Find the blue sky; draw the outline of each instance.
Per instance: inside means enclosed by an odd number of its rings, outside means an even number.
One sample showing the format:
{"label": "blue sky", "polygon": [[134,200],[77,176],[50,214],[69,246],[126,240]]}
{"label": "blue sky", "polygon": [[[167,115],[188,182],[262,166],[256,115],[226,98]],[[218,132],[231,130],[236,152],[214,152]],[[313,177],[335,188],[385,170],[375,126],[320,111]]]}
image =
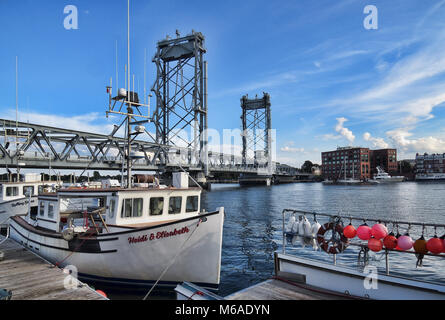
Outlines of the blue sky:
{"label": "blue sky", "polygon": [[[400,158],[413,158],[416,152],[445,152],[444,104],[445,94],[445,1],[421,0],[364,1],[358,0],[276,1],[152,1],[132,0],[131,68],[143,86],[144,48],[148,50],[147,83],[151,88],[156,70],[151,60],[158,42],[167,35],[174,36],[176,28],[186,35],[193,29],[205,34],[207,53],[205,57],[209,64],[209,127],[219,130],[240,128],[240,97],[246,93],[252,96],[266,91],[271,95],[273,128],[277,130],[276,148],[278,161],[300,166],[307,159],[320,163],[320,152],[334,149],[338,146],[353,145],[375,148],[397,147]],[[15,57],[19,56],[19,120],[100,132],[107,131],[111,123],[104,118],[107,99],[104,88],[115,75],[115,44],[118,40],[119,78],[122,87],[126,54],[126,0],[112,1],[31,1],[0,0],[0,33],[3,45],[0,51],[0,84],[3,93],[0,108],[2,117],[15,119]],[[79,9],[79,30],[67,30],[63,28],[64,6],[72,4]],[[378,10],[378,30],[366,30],[363,25],[365,5],[374,4]]]}

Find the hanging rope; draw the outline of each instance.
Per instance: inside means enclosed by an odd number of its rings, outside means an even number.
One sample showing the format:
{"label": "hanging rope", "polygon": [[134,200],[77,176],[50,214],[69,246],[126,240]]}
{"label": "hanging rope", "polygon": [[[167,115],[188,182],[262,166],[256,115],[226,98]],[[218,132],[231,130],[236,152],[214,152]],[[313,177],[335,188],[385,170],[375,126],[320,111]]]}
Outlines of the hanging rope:
{"label": "hanging rope", "polygon": [[150,289],[146,295],[144,296],[143,300],[146,300],[151,293],[168,270],[173,264],[174,263],[176,259],[182,251],[182,249],[189,240],[190,240],[194,233],[198,228],[201,222],[205,222],[206,220],[206,218],[200,218],[195,228],[190,235],[183,243],[170,263],[163,271],[152,287]]}

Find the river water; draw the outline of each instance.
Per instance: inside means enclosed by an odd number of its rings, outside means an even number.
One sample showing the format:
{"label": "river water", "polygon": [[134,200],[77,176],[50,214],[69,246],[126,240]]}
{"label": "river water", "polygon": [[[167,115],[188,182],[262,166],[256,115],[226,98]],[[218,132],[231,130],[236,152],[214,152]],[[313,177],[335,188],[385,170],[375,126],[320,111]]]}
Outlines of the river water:
{"label": "river water", "polygon": [[[211,212],[218,207],[225,207],[225,216],[222,253],[220,295],[225,296],[270,278],[274,271],[274,251],[282,249],[282,210],[288,208],[334,214],[342,213],[347,216],[404,221],[445,224],[445,183],[426,183],[404,182],[391,184],[359,186],[346,186],[324,185],[320,183],[298,183],[268,186],[240,187],[236,185],[214,185],[211,192],[203,192],[201,207]],[[409,254],[394,253],[390,255],[391,274],[415,277],[428,281],[445,283],[445,260],[435,257],[424,257],[422,268],[416,268],[416,256]],[[298,243],[286,245],[286,252],[313,259],[332,262],[332,256],[320,251],[315,251],[312,247]],[[357,267],[358,248],[350,246],[341,254],[337,256],[337,263],[352,267]],[[385,266],[384,254],[370,252],[370,265],[374,265],[383,271]],[[419,228],[414,227],[409,231],[413,239],[419,238],[421,233]],[[139,299],[141,295],[119,295],[111,298]],[[426,239],[434,235],[434,230],[427,227],[425,234]],[[399,231],[403,235],[407,230],[407,226],[401,225]],[[445,233],[443,228],[437,231],[438,237]],[[317,217],[320,224],[328,221],[321,217]],[[355,228],[363,222],[354,221]],[[313,223],[313,216],[308,214],[308,219]],[[349,224],[349,219],[345,219],[344,224]]]}

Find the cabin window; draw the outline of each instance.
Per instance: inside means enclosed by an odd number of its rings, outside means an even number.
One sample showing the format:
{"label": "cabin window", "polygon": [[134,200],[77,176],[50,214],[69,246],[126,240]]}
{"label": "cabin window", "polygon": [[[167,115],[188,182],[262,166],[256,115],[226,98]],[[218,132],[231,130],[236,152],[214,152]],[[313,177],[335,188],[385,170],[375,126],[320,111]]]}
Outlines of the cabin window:
{"label": "cabin window", "polygon": [[134,217],[138,217],[142,216],[143,204],[143,200],[142,198],[139,198],[135,199],[124,199],[124,200],[122,207],[121,216],[123,218]]}
{"label": "cabin window", "polygon": [[162,215],[163,211],[164,203],[164,198],[162,197],[153,197],[155,198],[150,198],[150,206],[149,213],[151,216],[156,215]]}
{"label": "cabin window", "polygon": [[198,196],[189,196],[187,197],[186,206],[186,212],[194,212],[198,211]]}
{"label": "cabin window", "polygon": [[23,189],[23,195],[27,196],[32,195],[34,195],[34,186],[24,186]]}
{"label": "cabin window", "polygon": [[177,214],[181,212],[181,207],[182,197],[170,197],[169,202],[169,214]]}
{"label": "cabin window", "polygon": [[45,203],[42,201],[40,201],[39,210],[39,214],[40,216],[44,216],[45,208]]}
{"label": "cabin window", "polygon": [[17,196],[18,194],[18,187],[6,187],[6,196]]}
{"label": "cabin window", "polygon": [[143,199],[141,198],[135,198],[137,199],[133,199],[133,212],[132,216],[135,217],[140,217],[142,216],[143,206]]}
{"label": "cabin window", "polygon": [[111,199],[109,203],[109,218],[113,218],[114,216],[116,201],[115,199]]}
{"label": "cabin window", "polygon": [[54,218],[54,204],[49,204],[48,207],[48,218]]}

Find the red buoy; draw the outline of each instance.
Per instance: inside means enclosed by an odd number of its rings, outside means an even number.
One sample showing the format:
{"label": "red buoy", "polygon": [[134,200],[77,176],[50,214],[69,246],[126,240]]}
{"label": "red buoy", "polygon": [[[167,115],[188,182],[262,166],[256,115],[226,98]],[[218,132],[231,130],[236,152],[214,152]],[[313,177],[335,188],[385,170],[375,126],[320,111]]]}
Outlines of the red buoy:
{"label": "red buoy", "polygon": [[383,244],[381,240],[380,239],[372,238],[368,240],[368,247],[371,251],[378,252],[382,250],[383,246]]}
{"label": "red buoy", "polygon": [[371,237],[371,229],[366,223],[361,225],[360,225],[357,230],[357,236],[362,240],[369,240]]}
{"label": "red buoy", "polygon": [[434,254],[440,254],[444,250],[444,246],[443,241],[436,236],[435,235],[433,239],[432,237],[427,243],[427,249]]}
{"label": "red buoy", "polygon": [[357,232],[353,225],[351,224],[350,224],[344,228],[343,231],[344,236],[350,239],[354,238],[356,236]]}
{"label": "red buoy", "polygon": [[106,299],[107,297],[106,293],[101,290],[96,290],[96,292],[105,297]]}
{"label": "red buoy", "polygon": [[385,238],[388,234],[388,231],[386,226],[380,223],[376,224],[372,227],[371,232],[372,236],[377,239],[381,239]]}
{"label": "red buoy", "polygon": [[390,249],[395,249],[397,246],[397,238],[393,235],[395,234],[391,233],[385,237],[383,241],[385,248]]}

